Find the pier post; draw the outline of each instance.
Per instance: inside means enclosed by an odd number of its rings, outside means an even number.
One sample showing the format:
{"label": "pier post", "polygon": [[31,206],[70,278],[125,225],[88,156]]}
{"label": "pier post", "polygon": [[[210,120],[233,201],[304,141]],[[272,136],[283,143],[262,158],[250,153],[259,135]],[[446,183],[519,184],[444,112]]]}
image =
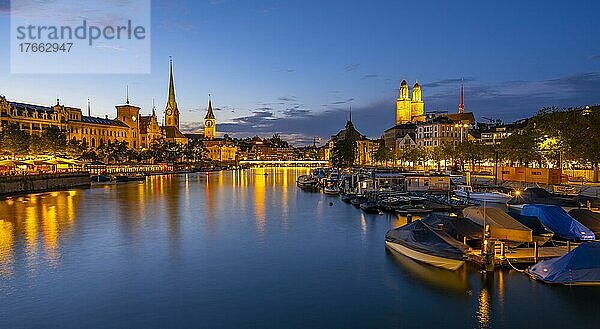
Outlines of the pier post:
{"label": "pier post", "polygon": [[539,253],[538,247],[538,243],[536,242],[534,242],[534,262],[537,263],[538,261],[538,251]]}
{"label": "pier post", "polygon": [[567,241],[567,246],[568,252],[571,252],[571,242],[569,241]]}
{"label": "pier post", "polygon": [[408,213],[406,217],[407,217],[407,224],[408,224],[412,223],[413,219],[412,221],[412,214]]}
{"label": "pier post", "polygon": [[486,239],[484,242],[484,268],[486,272],[493,272],[495,267],[494,261],[495,263],[494,246],[494,242],[490,240]]}

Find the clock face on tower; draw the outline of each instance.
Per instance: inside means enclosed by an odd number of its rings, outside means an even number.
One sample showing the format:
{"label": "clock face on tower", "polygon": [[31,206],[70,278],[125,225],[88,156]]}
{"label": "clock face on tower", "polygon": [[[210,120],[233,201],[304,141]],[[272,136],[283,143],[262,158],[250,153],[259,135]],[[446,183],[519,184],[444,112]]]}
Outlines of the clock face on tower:
{"label": "clock face on tower", "polygon": [[172,110],[168,109],[170,110],[167,110],[166,114],[169,116],[172,115],[173,111],[172,113]]}
{"label": "clock face on tower", "polygon": [[206,127],[212,127],[213,124],[212,121],[207,121],[205,124]]}

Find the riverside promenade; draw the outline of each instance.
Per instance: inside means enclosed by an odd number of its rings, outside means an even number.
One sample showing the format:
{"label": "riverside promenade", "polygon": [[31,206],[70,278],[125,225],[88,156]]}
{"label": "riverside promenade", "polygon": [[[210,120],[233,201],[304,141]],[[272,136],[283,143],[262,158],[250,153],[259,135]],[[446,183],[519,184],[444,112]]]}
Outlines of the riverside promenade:
{"label": "riverside promenade", "polygon": [[70,172],[66,173],[52,173],[40,174],[22,175],[0,176],[0,197],[4,197],[32,193],[62,190],[73,188],[85,188],[90,186],[90,174],[87,172]]}

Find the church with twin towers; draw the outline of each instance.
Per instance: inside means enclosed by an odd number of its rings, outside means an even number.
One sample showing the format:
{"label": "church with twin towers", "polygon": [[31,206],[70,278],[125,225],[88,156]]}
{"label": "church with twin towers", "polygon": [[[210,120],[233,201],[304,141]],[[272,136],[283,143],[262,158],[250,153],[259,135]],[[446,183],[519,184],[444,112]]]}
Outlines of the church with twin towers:
{"label": "church with twin towers", "polygon": [[422,97],[421,87],[418,82],[415,82],[412,91],[412,99],[410,96],[409,85],[405,79],[401,83],[398,97],[396,101],[396,124],[399,125],[411,122],[421,122],[425,121],[425,112],[424,103]]}

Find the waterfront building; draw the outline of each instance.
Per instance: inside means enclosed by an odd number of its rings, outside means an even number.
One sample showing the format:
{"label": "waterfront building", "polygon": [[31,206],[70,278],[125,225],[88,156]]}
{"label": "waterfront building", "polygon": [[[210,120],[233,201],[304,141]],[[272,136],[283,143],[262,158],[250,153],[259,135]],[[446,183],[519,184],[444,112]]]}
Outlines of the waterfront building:
{"label": "waterfront building", "polygon": [[117,106],[117,115],[128,117],[125,121],[114,119],[95,117],[89,116],[89,110],[87,116],[83,115],[81,109],[70,107],[60,104],[60,100],[53,106],[45,106],[8,101],[3,95],[0,99],[0,130],[9,125],[16,124],[23,130],[33,136],[40,135],[46,129],[50,127],[57,127],[67,132],[69,139],[81,142],[88,147],[95,147],[110,142],[127,142],[129,147],[134,148],[138,146],[138,126],[132,118],[140,108],[128,104],[121,106]]}
{"label": "waterfront building", "polygon": [[176,99],[173,72],[173,63],[171,59],[170,64],[170,74],[168,92],[168,98],[166,106],[164,115],[165,121],[164,127],[162,127],[164,137],[167,141],[174,142],[181,144],[187,144],[187,137],[181,133],[180,128],[180,111],[179,111]]}
{"label": "waterfront building", "polygon": [[215,139],[217,135],[216,124],[216,118],[213,112],[212,106],[212,102],[209,98],[209,101],[207,113],[204,119],[204,137],[206,140],[210,140]]}
{"label": "waterfront building", "polygon": [[500,144],[503,140],[511,135],[515,131],[523,128],[526,124],[526,120],[522,120],[517,122],[509,124],[505,124],[493,127],[486,128],[480,131],[480,143],[487,145],[496,145]]}
{"label": "waterfront building", "polygon": [[140,132],[141,148],[145,149],[149,148],[152,143],[162,138],[163,136],[161,128],[158,121],[155,108],[153,106],[152,114],[148,116],[140,116]]}
{"label": "waterfront building", "polygon": [[355,164],[358,165],[366,166],[375,164],[374,155],[379,148],[381,142],[385,142],[382,140],[371,140],[356,130],[352,121],[352,117],[350,116],[349,120],[346,124],[345,128],[341,130],[329,140],[326,144],[319,152],[321,156],[321,160],[327,161],[331,161],[331,153],[336,141],[345,139],[349,131],[353,131],[353,133],[356,137],[356,151]]}
{"label": "waterfront building", "polygon": [[468,141],[471,138],[469,133],[475,124],[475,118],[473,112],[465,112],[464,99],[464,85],[461,84],[459,105],[457,113],[437,114],[427,115],[424,121],[417,123],[417,129],[415,142],[417,146],[433,147],[451,145],[457,145],[460,143]]}
{"label": "waterfront building", "polygon": [[50,127],[57,127],[67,132],[68,139],[77,141],[89,148],[94,148],[110,142],[126,142],[129,148],[136,149],[148,148],[153,141],[162,138],[166,140],[183,144],[187,143],[187,138],[179,129],[179,112],[176,100],[173,73],[173,66],[171,61],[167,104],[165,110],[165,125],[160,127],[154,107],[150,115],[144,116],[140,114],[141,108],[130,103],[128,96],[125,104],[116,106],[116,117],[112,119],[92,116],[89,104],[86,116],[81,109],[62,105],[58,98],[54,106],[47,106],[8,101],[5,96],[0,96],[0,130],[9,125],[16,124],[31,135],[39,135],[46,129]]}
{"label": "waterfront building", "polygon": [[385,131],[383,136],[384,142],[386,147],[396,149],[398,144],[405,146],[409,146],[414,143],[417,125],[413,123],[403,123],[405,124],[400,124],[386,130]]}
{"label": "waterfront building", "polygon": [[202,134],[185,134],[188,139],[200,140],[207,151],[207,155],[211,160],[223,163],[233,163],[237,161],[238,155],[238,148],[234,143],[232,139],[227,136],[220,138],[217,137],[217,123],[212,106],[212,100],[209,99],[206,115],[204,119],[204,129]]}

